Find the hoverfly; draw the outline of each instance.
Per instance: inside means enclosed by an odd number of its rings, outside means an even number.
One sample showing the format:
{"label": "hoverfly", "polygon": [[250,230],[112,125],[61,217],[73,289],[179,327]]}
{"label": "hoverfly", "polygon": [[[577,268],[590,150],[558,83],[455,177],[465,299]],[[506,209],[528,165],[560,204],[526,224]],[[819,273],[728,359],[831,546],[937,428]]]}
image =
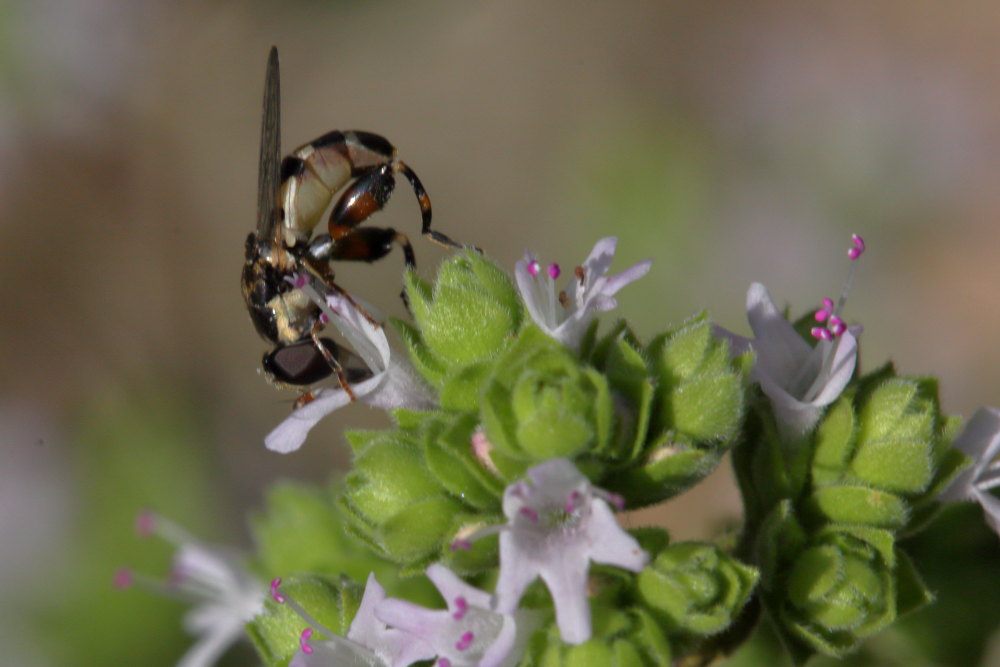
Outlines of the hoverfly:
{"label": "hoverfly", "polygon": [[[354,399],[349,384],[364,378],[368,372],[355,353],[320,335],[324,324],[319,306],[289,278],[306,275],[320,294],[341,293],[356,306],[350,296],[334,282],[333,260],[373,262],[385,256],[395,244],[401,246],[407,267],[415,266],[414,254],[407,236],[393,229],[358,226],[385,206],[395,187],[394,174],[401,173],[409,181],[420,205],[423,235],[444,247],[465,247],[431,228],[431,203],[418,177],[406,164],[396,158],[396,148],[382,136],[362,131],[332,131],[298,148],[280,161],[280,86],[277,48],[271,47],[266,70],[259,161],[257,227],[247,236],[241,283],[244,298],[257,333],[275,347],[263,355],[262,368],[273,383],[306,388],[335,374],[342,388]],[[327,232],[313,236],[313,231],[336,193],[347,186],[331,211]]]}

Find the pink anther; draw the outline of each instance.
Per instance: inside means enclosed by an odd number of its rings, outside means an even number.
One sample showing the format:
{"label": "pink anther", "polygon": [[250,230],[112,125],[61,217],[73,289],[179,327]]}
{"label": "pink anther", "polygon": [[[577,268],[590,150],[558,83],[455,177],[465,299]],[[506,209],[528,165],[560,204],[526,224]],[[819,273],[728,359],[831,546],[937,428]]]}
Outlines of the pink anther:
{"label": "pink anther", "polygon": [[306,628],[301,632],[300,639],[300,646],[303,653],[308,654],[313,653],[313,649],[308,643],[313,633],[313,628]]}
{"label": "pink anther", "polygon": [[329,323],[330,320],[328,316],[324,313],[320,313],[320,314],[319,318],[322,323],[325,324]]}
{"label": "pink anther", "polygon": [[833,336],[831,332],[827,329],[822,327],[815,327],[811,329],[811,335],[815,338],[819,340],[831,340]]}
{"label": "pink anther", "polygon": [[519,509],[519,513],[527,517],[531,521],[537,523],[539,519],[539,515],[536,511],[529,507],[523,507]]}
{"label": "pink anther", "polygon": [[466,614],[468,610],[468,602],[464,597],[460,596],[455,598],[454,602],[457,609],[451,616],[456,620],[461,620]]}
{"label": "pink anther", "polygon": [[554,280],[558,278],[561,272],[559,265],[555,263],[553,263],[548,266],[547,271],[549,277]]}
{"label": "pink anther", "polygon": [[469,631],[462,634],[459,641],[455,644],[455,648],[459,651],[464,651],[468,649],[471,645],[474,639],[474,634],[470,631]]}
{"label": "pink anther", "polygon": [[540,270],[540,265],[537,260],[533,260],[528,263],[527,268],[529,274],[533,277],[537,277]]}
{"label": "pink anther", "polygon": [[132,572],[127,568],[121,568],[114,574],[113,583],[114,587],[121,590],[131,587],[133,580]]}
{"label": "pink anther", "polygon": [[841,320],[838,317],[836,323],[830,322],[829,329],[833,337],[838,337],[842,335],[847,329],[847,325]]}
{"label": "pink anther", "polygon": [[147,537],[151,535],[155,532],[156,516],[152,511],[144,510],[137,515],[134,526],[135,532],[141,537]]}
{"label": "pink anther", "polygon": [[866,248],[866,245],[862,237],[856,234],[852,234],[852,241],[853,247],[848,250],[848,255],[851,260],[855,260],[862,255]]}
{"label": "pink anther", "polygon": [[278,589],[282,582],[281,578],[276,578],[270,582],[270,594],[273,599],[280,604],[285,602],[285,597],[280,593]]}
{"label": "pink anther", "polygon": [[438,667],[451,667],[451,661],[446,658],[443,657],[439,659],[438,663]]}

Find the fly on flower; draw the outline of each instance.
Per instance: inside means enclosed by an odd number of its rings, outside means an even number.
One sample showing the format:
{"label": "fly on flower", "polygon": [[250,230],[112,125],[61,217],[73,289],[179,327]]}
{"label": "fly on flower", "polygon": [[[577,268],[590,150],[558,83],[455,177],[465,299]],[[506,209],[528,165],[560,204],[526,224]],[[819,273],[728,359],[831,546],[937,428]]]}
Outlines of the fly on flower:
{"label": "fly on flower", "polygon": [[[422,211],[422,235],[445,247],[465,247],[431,228],[431,203],[419,179],[409,166],[396,158],[396,148],[382,136],[362,131],[331,131],[280,158],[280,92],[277,48],[271,48],[266,71],[259,164],[257,226],[247,237],[241,289],[255,330],[274,348],[263,356],[263,369],[268,378],[277,385],[307,388],[335,374],[342,389],[353,400],[351,383],[356,380],[357,356],[320,334],[326,322],[320,306],[301,289],[308,283],[324,294],[340,294],[357,307],[352,298],[334,282],[333,260],[373,262],[385,256],[396,245],[401,246],[407,267],[415,266],[414,252],[406,235],[393,229],[361,225],[385,206],[395,187],[395,174],[402,174],[411,185]],[[326,233],[312,234],[337,192],[344,190],[332,208]],[[312,399],[307,393],[303,403]]]}

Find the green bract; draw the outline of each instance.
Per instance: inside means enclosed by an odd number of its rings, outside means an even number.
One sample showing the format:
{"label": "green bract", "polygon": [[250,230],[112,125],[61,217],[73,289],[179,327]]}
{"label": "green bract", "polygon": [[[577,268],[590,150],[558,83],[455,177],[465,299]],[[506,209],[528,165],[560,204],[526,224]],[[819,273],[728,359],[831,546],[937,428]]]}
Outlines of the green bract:
{"label": "green bract", "polygon": [[494,264],[476,252],[469,251],[453,256],[443,263],[433,288],[410,272],[406,273],[406,294],[417,327],[395,320],[417,369],[434,385],[440,387],[446,377],[468,366],[497,356],[520,328],[524,316],[522,303],[510,279]]}
{"label": "green bract", "polygon": [[[323,626],[342,636],[346,635],[363,596],[363,587],[346,577],[335,578],[310,575],[290,578],[282,582],[281,591],[293,599]],[[250,622],[247,630],[263,660],[270,665],[286,665],[299,648],[300,635],[307,623],[288,604],[281,604],[269,599],[265,604],[265,611]]]}
{"label": "green bract", "polygon": [[[746,391],[744,377],[748,370],[749,356],[731,359],[728,342],[714,338],[706,316],[700,316],[671,331],[655,338],[642,357],[648,360],[650,378],[654,391],[647,425],[644,419],[640,419],[639,426],[645,438],[637,464],[614,474],[604,485],[626,496],[630,507],[655,503],[681,492],[714,470],[723,454],[736,439],[743,415]],[[616,346],[610,346],[606,356],[608,370],[632,382],[631,394],[641,395],[642,387],[635,379],[635,370],[629,375],[619,370],[630,360],[632,370],[638,366],[635,354]],[[616,357],[623,359],[615,367],[612,363]]]}

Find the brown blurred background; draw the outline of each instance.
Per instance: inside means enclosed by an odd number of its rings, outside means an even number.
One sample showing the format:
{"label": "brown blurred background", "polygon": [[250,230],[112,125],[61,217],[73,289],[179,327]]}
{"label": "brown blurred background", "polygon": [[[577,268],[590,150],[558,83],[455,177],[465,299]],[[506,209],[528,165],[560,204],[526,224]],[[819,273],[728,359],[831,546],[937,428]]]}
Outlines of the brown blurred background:
{"label": "brown blurred background", "polygon": [[[0,330],[0,566],[28,589],[65,565],[66,545],[87,529],[79,494],[89,498],[144,497],[127,470],[106,477],[94,461],[102,439],[78,435],[95,415],[113,420],[118,410],[140,415],[176,404],[199,436],[184,444],[207,483],[201,491],[226,521],[217,539],[244,540],[242,514],[260,503],[266,483],[281,477],[321,480],[346,461],[343,428],[384,424],[384,416],[355,405],[326,419],[299,454],[283,457],[263,450],[262,436],[287,414],[294,396],[274,390],[257,373],[263,346],[248,321],[238,287],[244,238],[253,226],[260,102],[267,49],[275,43],[281,51],[285,150],[335,128],[376,130],[394,142],[430,192],[437,229],[477,245],[508,268],[529,247],[547,261],[579,262],[600,236],[619,236],[618,268],[652,256],[651,275],[622,293],[619,309],[645,337],[706,307],[720,323],[745,333],[744,296],[750,281],[759,280],[798,314],[840,291],[851,231],[869,241],[845,315],[864,324],[863,360],[870,368],[891,356],[904,373],[940,376],[944,408],[961,414],[1000,400],[1000,295],[1000,227],[1000,5],[990,3],[881,2],[675,2],[531,3],[169,2],[14,0],[0,14],[0,296],[6,325]],[[724,474],[673,504],[663,522],[680,536],[706,535],[739,508]],[[400,257],[394,255],[377,265],[337,267],[342,285],[399,316]],[[401,188],[379,221],[418,236],[418,212],[410,192]],[[416,237],[419,269],[430,278],[443,252]],[[131,446],[140,465],[158,443],[136,437]],[[25,664],[50,664],[21,640]]]}

